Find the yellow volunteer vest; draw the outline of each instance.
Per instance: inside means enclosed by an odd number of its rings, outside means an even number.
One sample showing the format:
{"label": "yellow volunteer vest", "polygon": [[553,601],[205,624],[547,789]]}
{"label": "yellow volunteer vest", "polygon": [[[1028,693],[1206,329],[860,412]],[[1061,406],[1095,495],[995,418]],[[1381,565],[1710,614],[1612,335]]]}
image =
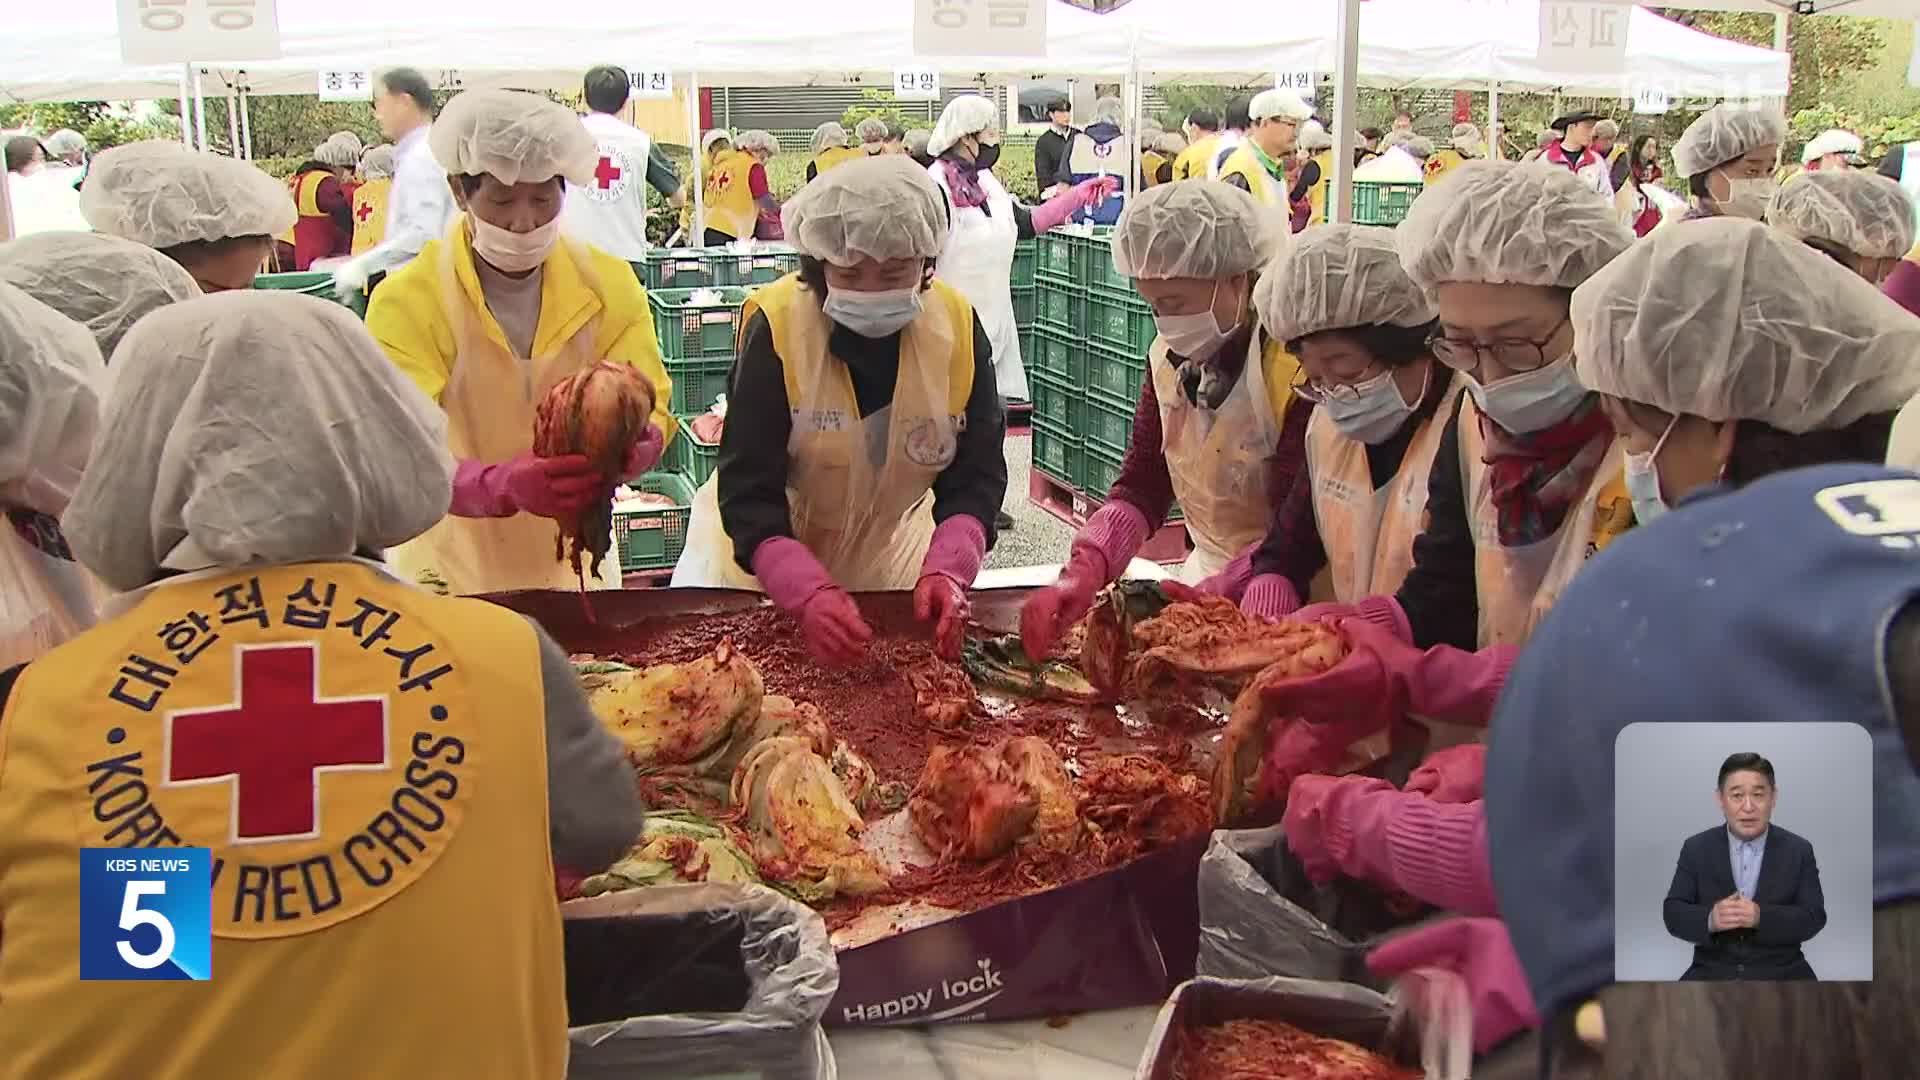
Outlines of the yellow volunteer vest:
{"label": "yellow volunteer vest", "polygon": [[354,228],[351,253],[357,255],[383,242],[392,181],[389,177],[364,181],[355,190],[352,201]]}
{"label": "yellow volunteer vest", "polygon": [[816,169],[816,176],[823,175],[837,166],[866,156],[864,151],[840,147],[831,147],[814,156],[812,161]]}
{"label": "yellow volunteer vest", "polygon": [[[19,677],[0,724],[0,1029],[7,1033],[0,1075],[169,1078],[562,1077],[567,1057],[560,921],[553,893],[539,663],[534,632],[520,616],[482,602],[436,597],[357,562],[330,562],[197,573],[153,587],[127,611],[39,659]],[[213,860],[211,980],[205,983],[78,982],[78,848],[210,847]]]}
{"label": "yellow volunteer vest", "polygon": [[1309,188],[1308,195],[1311,213],[1309,224],[1321,224],[1327,222],[1326,207],[1326,196],[1329,189],[1333,172],[1333,151],[1327,150],[1314,155],[1311,160],[1317,165],[1320,171],[1320,179]]}
{"label": "yellow volunteer vest", "polygon": [[1158,176],[1161,166],[1167,163],[1166,156],[1156,151],[1146,151],[1141,154],[1144,185],[1148,187],[1156,186],[1160,183]]}
{"label": "yellow volunteer vest", "polygon": [[1426,162],[1424,168],[1424,182],[1429,185],[1436,183],[1457,167],[1469,160],[1453,148],[1444,148],[1435,152]]}
{"label": "yellow volunteer vest", "polygon": [[753,236],[758,213],[750,189],[750,173],[756,162],[752,155],[733,149],[721,154],[704,183],[706,227],[739,239]]}
{"label": "yellow volunteer vest", "polygon": [[1225,181],[1228,177],[1238,175],[1245,179],[1252,194],[1257,201],[1266,206],[1285,206],[1285,194],[1263,165],[1251,145],[1244,142],[1231,153],[1223,164],[1219,179]]}
{"label": "yellow volunteer vest", "polygon": [[1499,544],[1496,513],[1491,501],[1489,471],[1484,461],[1485,446],[1476,407],[1470,397],[1462,402],[1458,424],[1460,461],[1470,529],[1475,548],[1480,648],[1497,643],[1523,644],[1584,562],[1633,526],[1634,520],[1623,474],[1624,442],[1615,438],[1586,492],[1554,536],[1524,547],[1512,548]]}
{"label": "yellow volunteer vest", "polygon": [[[862,421],[846,365],[829,353],[828,342],[832,324],[795,273],[756,291],[754,298],[771,331],[793,417],[786,487],[794,535],[818,557],[838,584],[851,590],[912,588],[932,534],[931,485],[953,460],[976,373],[972,331],[974,310],[955,289],[936,279],[924,296],[923,311],[903,333],[898,377],[890,410]],[[672,584],[761,589],[756,579],[740,568],[718,514],[718,473],[697,494],[684,554]],[[868,426],[887,424],[886,457],[876,466],[868,455]]]}
{"label": "yellow volunteer vest", "polygon": [[1174,180],[1195,179],[1205,179],[1208,173],[1207,163],[1211,161],[1218,147],[1219,135],[1215,133],[1203,137],[1183,151],[1175,160],[1174,173]]}

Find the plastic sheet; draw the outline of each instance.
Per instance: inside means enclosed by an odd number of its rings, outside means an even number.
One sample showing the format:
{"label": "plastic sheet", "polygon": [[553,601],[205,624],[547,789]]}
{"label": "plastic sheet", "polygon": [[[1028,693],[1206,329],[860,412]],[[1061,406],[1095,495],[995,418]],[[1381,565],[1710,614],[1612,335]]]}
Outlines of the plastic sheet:
{"label": "plastic sheet", "polygon": [[0,521],[0,670],[29,662],[94,625],[98,605],[105,600],[107,593],[77,562],[54,555],[24,538],[31,531],[50,549],[64,545],[51,518],[25,511],[15,511]]}
{"label": "plastic sheet", "polygon": [[1386,933],[1417,921],[1427,910],[1410,917],[1390,909],[1383,894],[1374,887],[1341,878],[1330,886],[1315,886],[1286,843],[1281,827],[1214,832],[1201,862],[1198,885],[1200,936],[1197,970],[1201,976],[1230,979],[1256,979],[1273,976],[1336,981],[1383,989],[1385,984],[1365,969],[1365,954]]}
{"label": "plastic sheet", "polygon": [[[1188,1027],[1204,1026],[1242,1019],[1283,1021],[1316,1035],[1342,1040],[1412,1066],[1421,1060],[1421,1034],[1412,1024],[1396,1022],[1394,999],[1375,990],[1343,983],[1278,977],[1249,980],[1234,980],[1200,977],[1179,986],[1161,1012],[1136,1075],[1137,1080],[1172,1080],[1178,1030]],[[1455,1080],[1430,1070],[1427,1080]]]}
{"label": "plastic sheet", "polygon": [[[561,907],[566,919],[656,918],[719,913],[737,915],[744,925],[740,950],[750,985],[746,1006],[736,1012],[659,1014],[571,1028],[570,1078],[649,1076],[650,1080],[713,1080],[755,1076],[765,1080],[835,1080],[838,1073],[819,1021],[839,985],[839,972],[823,921],[817,913],[765,887],[690,884],[654,886],[570,902]],[[638,978],[658,977],[673,965],[656,956],[609,956],[609,962],[638,968]],[[725,920],[708,926],[719,933]],[[712,934],[699,939],[712,945]]]}

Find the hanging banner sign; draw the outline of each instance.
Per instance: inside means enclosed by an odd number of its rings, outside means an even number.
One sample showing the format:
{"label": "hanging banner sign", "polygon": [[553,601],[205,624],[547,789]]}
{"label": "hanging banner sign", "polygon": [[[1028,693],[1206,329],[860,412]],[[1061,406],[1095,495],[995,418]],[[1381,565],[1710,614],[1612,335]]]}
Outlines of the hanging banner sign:
{"label": "hanging banner sign", "polygon": [[323,71],[318,74],[318,96],[323,101],[366,101],[372,98],[372,72],[364,70]]}
{"label": "hanging banner sign", "polygon": [[916,54],[931,56],[1044,56],[1046,52],[1046,11],[1050,0],[913,0],[913,49]]}
{"label": "hanging banner sign", "polygon": [[673,79],[670,71],[636,68],[629,71],[630,84],[633,97],[648,99],[670,99],[673,95]]}
{"label": "hanging banner sign", "polygon": [[938,100],[941,94],[939,73],[931,69],[915,67],[896,69],[893,79],[893,91],[895,98],[903,100]]}
{"label": "hanging banner sign", "polygon": [[1278,89],[1295,91],[1304,99],[1311,103],[1317,91],[1318,83],[1318,73],[1310,70],[1276,72],[1274,85]]}
{"label": "hanging banner sign", "polygon": [[273,59],[282,55],[275,0],[117,0],[119,34],[122,60],[128,64],[200,63]]}
{"label": "hanging banner sign", "polygon": [[1663,115],[1670,111],[1670,103],[1666,93],[1657,89],[1640,89],[1635,94],[1633,113],[1640,115]]}
{"label": "hanging banner sign", "polygon": [[1625,70],[1630,17],[1633,5],[1627,0],[1542,0],[1540,11],[1540,33],[1538,57],[1549,70],[1558,72],[1605,73]]}

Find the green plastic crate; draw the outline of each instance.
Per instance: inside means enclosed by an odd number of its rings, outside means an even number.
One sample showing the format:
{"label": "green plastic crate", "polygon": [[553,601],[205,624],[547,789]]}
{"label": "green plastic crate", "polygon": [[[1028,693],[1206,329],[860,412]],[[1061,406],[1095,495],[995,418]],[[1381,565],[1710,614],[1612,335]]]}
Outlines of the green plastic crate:
{"label": "green plastic crate", "polygon": [[1058,429],[1037,415],[1032,422],[1032,464],[1034,468],[1064,484],[1077,487],[1083,466],[1084,450],[1077,436]]}
{"label": "green plastic crate", "polygon": [[678,460],[686,462],[684,471],[696,489],[703,486],[716,469],[719,444],[702,442],[693,433],[690,422],[704,413],[694,413],[680,418],[680,432],[673,445],[679,449]]}
{"label": "green plastic crate", "polygon": [[1092,498],[1105,499],[1118,479],[1124,455],[1110,453],[1089,443],[1084,449],[1084,458],[1082,491]]}
{"label": "green plastic crate", "polygon": [[1057,229],[1041,235],[1038,240],[1035,275],[1036,283],[1042,285],[1053,284],[1071,291],[1084,291],[1086,285],[1085,265],[1086,255],[1072,234]]}
{"label": "green plastic crate", "polygon": [[1077,242],[1085,249],[1084,279],[1090,289],[1103,289],[1131,295],[1134,291],[1132,279],[1120,272],[1114,265],[1110,241],[1110,231],[1105,227],[1097,227],[1093,237],[1079,238]]}
{"label": "green plastic crate", "polygon": [[1029,327],[1037,321],[1038,298],[1036,289],[1032,287],[1022,288],[1016,285],[1012,290],[1012,301],[1016,324],[1020,328]]}
{"label": "green plastic crate", "polygon": [[1037,239],[1017,240],[1012,268],[1011,283],[1014,290],[1029,289],[1034,286],[1038,251]]}
{"label": "green plastic crate", "polygon": [[340,304],[364,319],[368,300],[364,291],[352,294],[343,301],[334,293],[332,272],[326,271],[308,271],[256,275],[253,288],[261,290],[288,291],[313,296]]}
{"label": "green plastic crate", "polygon": [[1088,327],[1088,298],[1083,294],[1076,294],[1057,289],[1043,282],[1037,290],[1036,324],[1067,335],[1072,340],[1085,340]]}
{"label": "green plastic crate", "polygon": [[1029,386],[1032,397],[1033,416],[1047,421],[1059,431],[1076,434],[1083,431],[1082,421],[1085,406],[1079,390],[1045,372],[1034,371],[1029,378]]}
{"label": "green plastic crate", "polygon": [[692,416],[707,411],[721,395],[726,393],[733,360],[730,355],[716,358],[691,360],[666,360],[665,367],[672,384],[669,408],[676,415]]}
{"label": "green plastic crate", "polygon": [[643,476],[633,485],[645,492],[663,494],[675,500],[676,506],[614,512],[614,530],[621,569],[626,572],[668,569],[676,564],[685,546],[691,509],[695,491],[687,477],[672,472],[656,471]]}
{"label": "green plastic crate", "polygon": [[1081,414],[1084,418],[1083,426],[1077,430],[1083,431],[1088,449],[1098,449],[1112,455],[1123,455],[1129,447],[1135,409],[1131,407],[1124,407],[1103,395],[1087,397]]}
{"label": "green plastic crate", "polygon": [[1130,408],[1138,401],[1146,371],[1145,359],[1117,350],[1095,341],[1088,348],[1086,384],[1090,398],[1100,398],[1115,406]]}
{"label": "green plastic crate", "polygon": [[1064,331],[1041,325],[1034,328],[1032,351],[1023,353],[1024,365],[1030,370],[1046,374],[1076,389],[1086,386],[1088,348],[1083,340],[1071,337]]}
{"label": "green plastic crate", "polygon": [[718,278],[722,264],[717,257],[725,249],[691,248],[650,250],[643,261],[634,264],[643,286],[650,291],[660,289],[686,289],[731,283]]}
{"label": "green plastic crate", "polygon": [[797,271],[799,266],[799,255],[790,249],[782,250],[769,250],[759,246],[753,256],[735,263],[739,279],[733,283],[750,286],[768,284]]}
{"label": "green plastic crate", "polygon": [[1093,341],[1144,359],[1157,334],[1152,308],[1130,291],[1123,293],[1095,290],[1089,297],[1089,336]]}
{"label": "green plastic crate", "polygon": [[1413,202],[1424,189],[1424,184],[1372,181],[1354,181],[1354,221],[1358,224],[1387,226],[1396,225],[1403,221]]}
{"label": "green plastic crate", "polygon": [[1038,332],[1036,327],[1029,325],[1018,327],[1018,334],[1024,366],[1031,368],[1037,365],[1038,349]]}
{"label": "green plastic crate", "polygon": [[[695,304],[693,297],[697,289],[663,289],[647,294],[662,355],[667,361],[724,358],[730,360],[734,354],[741,307],[749,291],[736,285],[713,288],[720,295],[716,301]],[[685,409],[689,412],[703,411],[706,405]]]}

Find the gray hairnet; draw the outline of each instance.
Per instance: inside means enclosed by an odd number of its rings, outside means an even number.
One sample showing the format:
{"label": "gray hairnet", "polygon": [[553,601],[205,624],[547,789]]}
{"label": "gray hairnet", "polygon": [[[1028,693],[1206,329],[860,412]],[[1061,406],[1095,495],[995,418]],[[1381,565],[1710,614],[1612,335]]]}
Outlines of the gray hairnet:
{"label": "gray hairnet", "polygon": [[1654,232],[1575,291],[1572,304],[1577,374],[1582,384],[1602,393],[1713,421],[1756,420],[1791,433],[1843,427],[1867,415],[1898,410],[1920,390],[1920,321],[1836,261],[1758,222],[1722,216]]}
{"label": "gray hairnet", "polygon": [[1671,152],[1676,171],[1681,177],[1692,177],[1742,157],[1759,146],[1780,144],[1788,134],[1785,117],[1769,107],[1735,104],[1723,102],[1706,111],[1688,126],[1673,147]]}
{"label": "gray hairnet", "polygon": [[1096,99],[1091,109],[1089,123],[1108,123],[1118,126],[1124,125],[1125,119],[1125,106],[1118,97],[1101,97]]}
{"label": "gray hairnet", "polygon": [[87,150],[87,143],[83,135],[71,129],[62,129],[53,133],[42,144],[47,153],[55,156],[64,157]]}
{"label": "gray hairnet", "polygon": [[85,329],[10,284],[0,283],[0,504],[57,515],[64,511],[80,484],[100,422],[101,400],[106,392],[106,374],[96,345]]}
{"label": "gray hairnet", "polygon": [[153,309],[201,295],[195,280],[176,261],[145,245],[100,233],[44,232],[0,244],[0,278],[83,326],[92,334],[102,357],[108,357],[134,323]]}
{"label": "gray hairnet", "polygon": [[726,142],[731,145],[732,139],[731,133],[725,129],[711,129],[702,136],[701,145],[703,153],[707,152],[717,143]]}
{"label": "gray hairnet", "polygon": [[1290,89],[1271,88],[1254,96],[1249,107],[1249,115],[1252,120],[1279,118],[1303,122],[1312,117],[1312,106],[1305,101],[1298,92]]}
{"label": "gray hairnet", "polygon": [[903,155],[877,155],[849,162],[819,176],[785,204],[782,215],[785,237],[798,253],[847,267],[863,258],[877,260],[938,257],[949,234],[943,197],[927,170]]}
{"label": "gray hairnet", "polygon": [[1388,324],[1405,327],[1421,326],[1437,318],[1437,309],[1426,293],[1406,276],[1394,246],[1393,229],[1375,226],[1330,224],[1306,230],[1293,239],[1289,247],[1263,269],[1252,299],[1262,324],[1273,337],[1286,342],[1322,331]]}
{"label": "gray hairnet", "polygon": [[911,153],[927,154],[932,132],[928,129],[912,129],[905,132],[903,139],[903,146]]}
{"label": "gray hairnet", "polygon": [[93,158],[79,199],[81,212],[93,229],[162,250],[186,243],[249,236],[277,236],[292,227],[298,215],[286,186],[248,162],[186,148],[171,140],[148,140],[109,148]]}
{"label": "gray hairnet", "polygon": [[1575,288],[1633,243],[1634,233],[1619,223],[1610,201],[1593,192],[1565,169],[1496,161],[1471,161],[1448,172],[1446,182],[1428,189],[1414,201],[1404,221],[1394,230],[1396,246],[1409,276],[1429,293],[1445,281]]}
{"label": "gray hairnet", "polygon": [[1424,136],[1418,135],[1411,135],[1400,145],[1406,152],[1423,161],[1432,156],[1435,150],[1432,140]]}
{"label": "gray hairnet", "polygon": [[595,141],[572,110],[537,94],[511,90],[483,89],[463,91],[452,98],[432,125],[427,139],[435,159],[449,175],[490,175],[503,184],[540,183],[559,177],[585,187],[598,159]]}
{"label": "gray hairnet", "polygon": [[1408,147],[1417,136],[1411,131],[1392,130],[1388,132],[1381,140],[1378,149],[1382,152],[1398,147]]}
{"label": "gray hairnet", "polygon": [[934,128],[928,144],[928,153],[938,157],[964,137],[981,133],[996,127],[999,113],[993,101],[977,94],[963,94],[952,99],[943,111]]}
{"label": "gray hairnet", "polygon": [[888,133],[888,128],[886,123],[876,117],[868,117],[857,124],[856,135],[863,144],[886,141]]}
{"label": "gray hairnet", "polygon": [[752,129],[741,133],[735,143],[738,149],[748,152],[764,152],[770,155],[777,155],[779,151],[778,141],[768,130]]}
{"label": "gray hairnet", "polygon": [[158,579],[163,563],[177,548],[192,564],[226,566],[342,558],[403,543],[434,525],[450,505],[453,463],[446,441],[446,415],[389,360],[351,312],[325,300],[281,292],[240,290],[172,305],[141,321],[122,343],[92,462],[61,523],[79,561],[114,589],[132,590]]}
{"label": "gray hairnet", "polygon": [[810,142],[811,153],[817,154],[829,148],[844,148],[848,140],[847,132],[843,126],[836,122],[826,122],[818,126],[813,132]]}
{"label": "gray hairnet", "polygon": [[321,143],[314,151],[314,159],[324,164],[341,167],[351,167],[357,164],[362,148],[358,139],[350,133],[337,133]]}
{"label": "gray hairnet", "polygon": [[1333,143],[1331,136],[1317,120],[1308,120],[1301,128],[1298,137],[1299,146],[1311,153],[1332,148]]}
{"label": "gray hairnet", "polygon": [[1128,277],[1150,279],[1185,278],[1222,278],[1253,271],[1271,261],[1287,239],[1276,216],[1266,211],[1250,194],[1222,181],[1188,180],[1154,186],[1128,200],[1111,234],[1113,266]]}
{"label": "gray hairnet", "polygon": [[1187,140],[1178,133],[1166,132],[1161,132],[1153,139],[1153,149],[1164,155],[1174,156],[1184,152],[1188,147]]}
{"label": "gray hairnet", "polygon": [[1882,259],[1903,257],[1913,246],[1915,234],[1913,201],[1898,184],[1873,172],[1854,170],[1821,170],[1802,174],[1780,188],[1766,214],[1768,222],[1800,241],[1822,241],[1861,257]]}
{"label": "gray hairnet", "polygon": [[1604,118],[1595,123],[1594,138],[1611,140],[1617,138],[1620,130],[1618,122],[1610,118]]}
{"label": "gray hairnet", "polygon": [[388,144],[382,144],[367,149],[360,160],[360,169],[366,179],[393,178],[396,164],[394,147]]}

